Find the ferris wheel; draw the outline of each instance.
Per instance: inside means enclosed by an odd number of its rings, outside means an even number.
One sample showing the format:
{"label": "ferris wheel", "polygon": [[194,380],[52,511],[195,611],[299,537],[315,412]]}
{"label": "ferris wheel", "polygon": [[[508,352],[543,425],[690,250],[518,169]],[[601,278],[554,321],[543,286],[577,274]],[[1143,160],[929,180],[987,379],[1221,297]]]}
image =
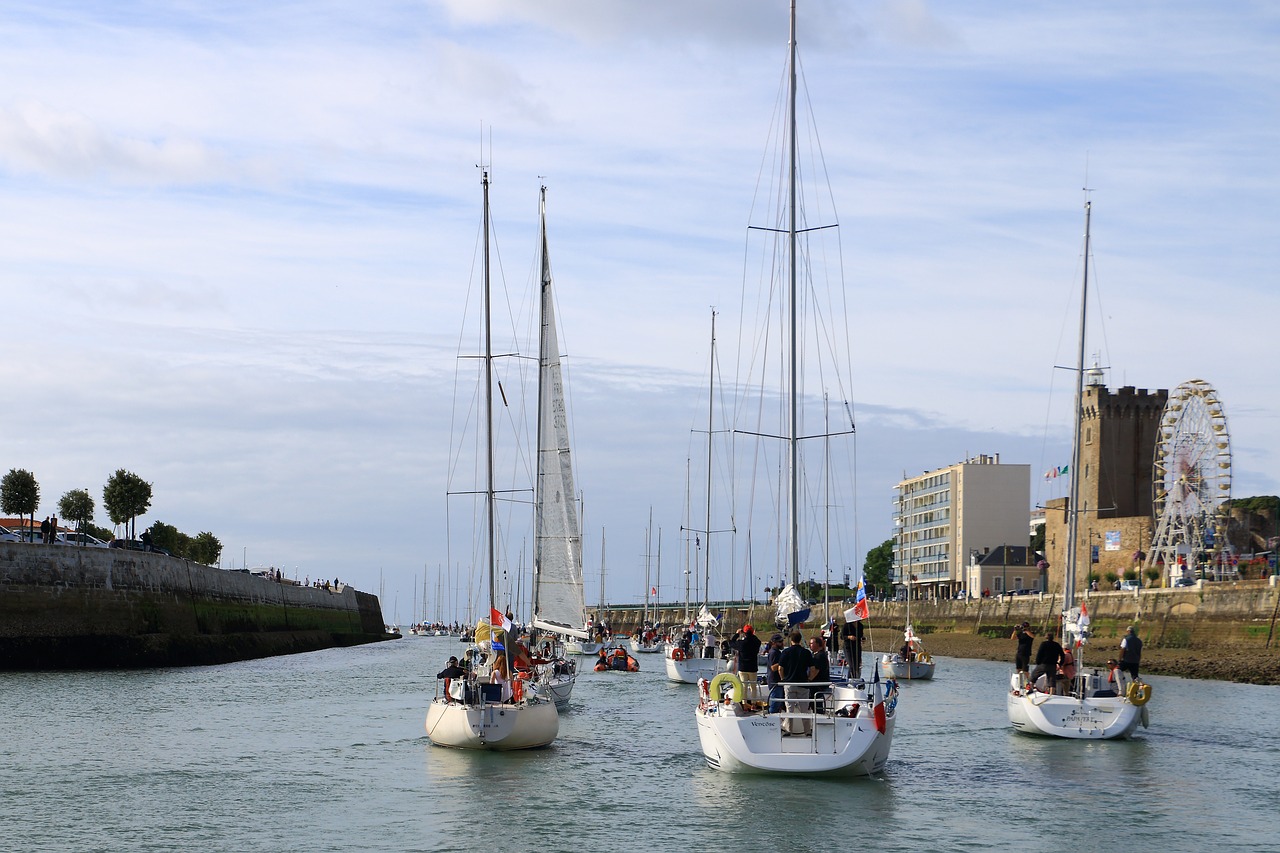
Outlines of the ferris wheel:
{"label": "ferris wheel", "polygon": [[1175,571],[1180,555],[1188,568],[1194,567],[1196,553],[1219,551],[1225,544],[1225,520],[1221,506],[1230,499],[1231,477],[1230,441],[1225,411],[1212,385],[1197,379],[1182,383],[1170,395],[1164,409],[1155,452],[1153,474],[1154,510],[1157,526],[1148,557],[1147,567],[1163,562],[1169,572]]}

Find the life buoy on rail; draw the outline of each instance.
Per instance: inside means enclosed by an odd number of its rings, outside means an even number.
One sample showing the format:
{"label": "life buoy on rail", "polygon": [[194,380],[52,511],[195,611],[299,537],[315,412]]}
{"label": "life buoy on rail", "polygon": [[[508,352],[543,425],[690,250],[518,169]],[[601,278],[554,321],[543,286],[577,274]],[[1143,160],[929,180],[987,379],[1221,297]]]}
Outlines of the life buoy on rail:
{"label": "life buoy on rail", "polygon": [[730,672],[723,672],[716,675],[710,682],[709,691],[711,698],[716,701],[720,700],[722,694],[720,688],[725,682],[729,683],[732,689],[732,702],[741,703],[744,698],[744,692],[743,683],[736,673]]}
{"label": "life buoy on rail", "polygon": [[1152,689],[1150,685],[1144,682],[1134,682],[1129,685],[1126,694],[1128,701],[1132,704],[1139,707],[1145,705],[1151,698]]}
{"label": "life buoy on rail", "polygon": [[517,703],[522,701],[523,695],[524,678],[522,674],[517,672],[511,683],[512,691],[512,700]]}
{"label": "life buoy on rail", "polygon": [[686,657],[684,650],[678,647],[671,652],[671,659],[677,661],[683,661]]}

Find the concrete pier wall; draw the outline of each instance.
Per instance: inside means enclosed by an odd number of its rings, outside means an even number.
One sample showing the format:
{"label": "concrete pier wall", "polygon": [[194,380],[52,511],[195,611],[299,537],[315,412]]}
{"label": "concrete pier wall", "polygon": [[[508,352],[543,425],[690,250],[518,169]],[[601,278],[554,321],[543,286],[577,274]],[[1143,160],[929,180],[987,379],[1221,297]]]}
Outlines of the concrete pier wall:
{"label": "concrete pier wall", "polygon": [[383,620],[377,597],[348,587],[338,593],[279,582],[241,572],[221,570],[166,555],[111,549],[0,542],[0,669],[39,669],[165,666],[218,663],[385,639]]}

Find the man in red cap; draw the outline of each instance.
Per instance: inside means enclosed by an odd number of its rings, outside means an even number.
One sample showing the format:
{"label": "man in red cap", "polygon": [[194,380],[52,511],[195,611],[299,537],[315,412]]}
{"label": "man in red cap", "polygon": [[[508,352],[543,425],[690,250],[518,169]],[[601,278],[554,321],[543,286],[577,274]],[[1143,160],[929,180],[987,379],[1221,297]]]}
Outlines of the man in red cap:
{"label": "man in red cap", "polygon": [[736,653],[736,671],[746,688],[748,698],[754,701],[758,692],[755,686],[758,682],[758,658],[761,645],[761,640],[755,635],[752,624],[745,624],[742,630],[743,638],[739,641]]}

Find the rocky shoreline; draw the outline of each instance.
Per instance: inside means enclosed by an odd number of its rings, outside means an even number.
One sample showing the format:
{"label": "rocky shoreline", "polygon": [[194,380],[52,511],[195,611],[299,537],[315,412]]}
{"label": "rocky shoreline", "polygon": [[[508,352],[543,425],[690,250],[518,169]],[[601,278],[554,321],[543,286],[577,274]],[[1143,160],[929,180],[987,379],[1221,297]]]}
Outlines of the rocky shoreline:
{"label": "rocky shoreline", "polygon": [[[1280,648],[1227,648],[1214,652],[1198,649],[1152,648],[1149,644],[1143,647],[1140,669],[1142,673],[1267,685],[1280,685]],[[1005,661],[1012,665],[1016,643],[1011,639],[964,633],[934,632],[921,635],[927,649],[936,656]],[[903,642],[901,629],[876,628],[869,631],[868,647],[882,651],[895,650]],[[1103,662],[1109,657],[1119,657],[1118,641],[1098,641],[1089,645],[1086,662]]]}

